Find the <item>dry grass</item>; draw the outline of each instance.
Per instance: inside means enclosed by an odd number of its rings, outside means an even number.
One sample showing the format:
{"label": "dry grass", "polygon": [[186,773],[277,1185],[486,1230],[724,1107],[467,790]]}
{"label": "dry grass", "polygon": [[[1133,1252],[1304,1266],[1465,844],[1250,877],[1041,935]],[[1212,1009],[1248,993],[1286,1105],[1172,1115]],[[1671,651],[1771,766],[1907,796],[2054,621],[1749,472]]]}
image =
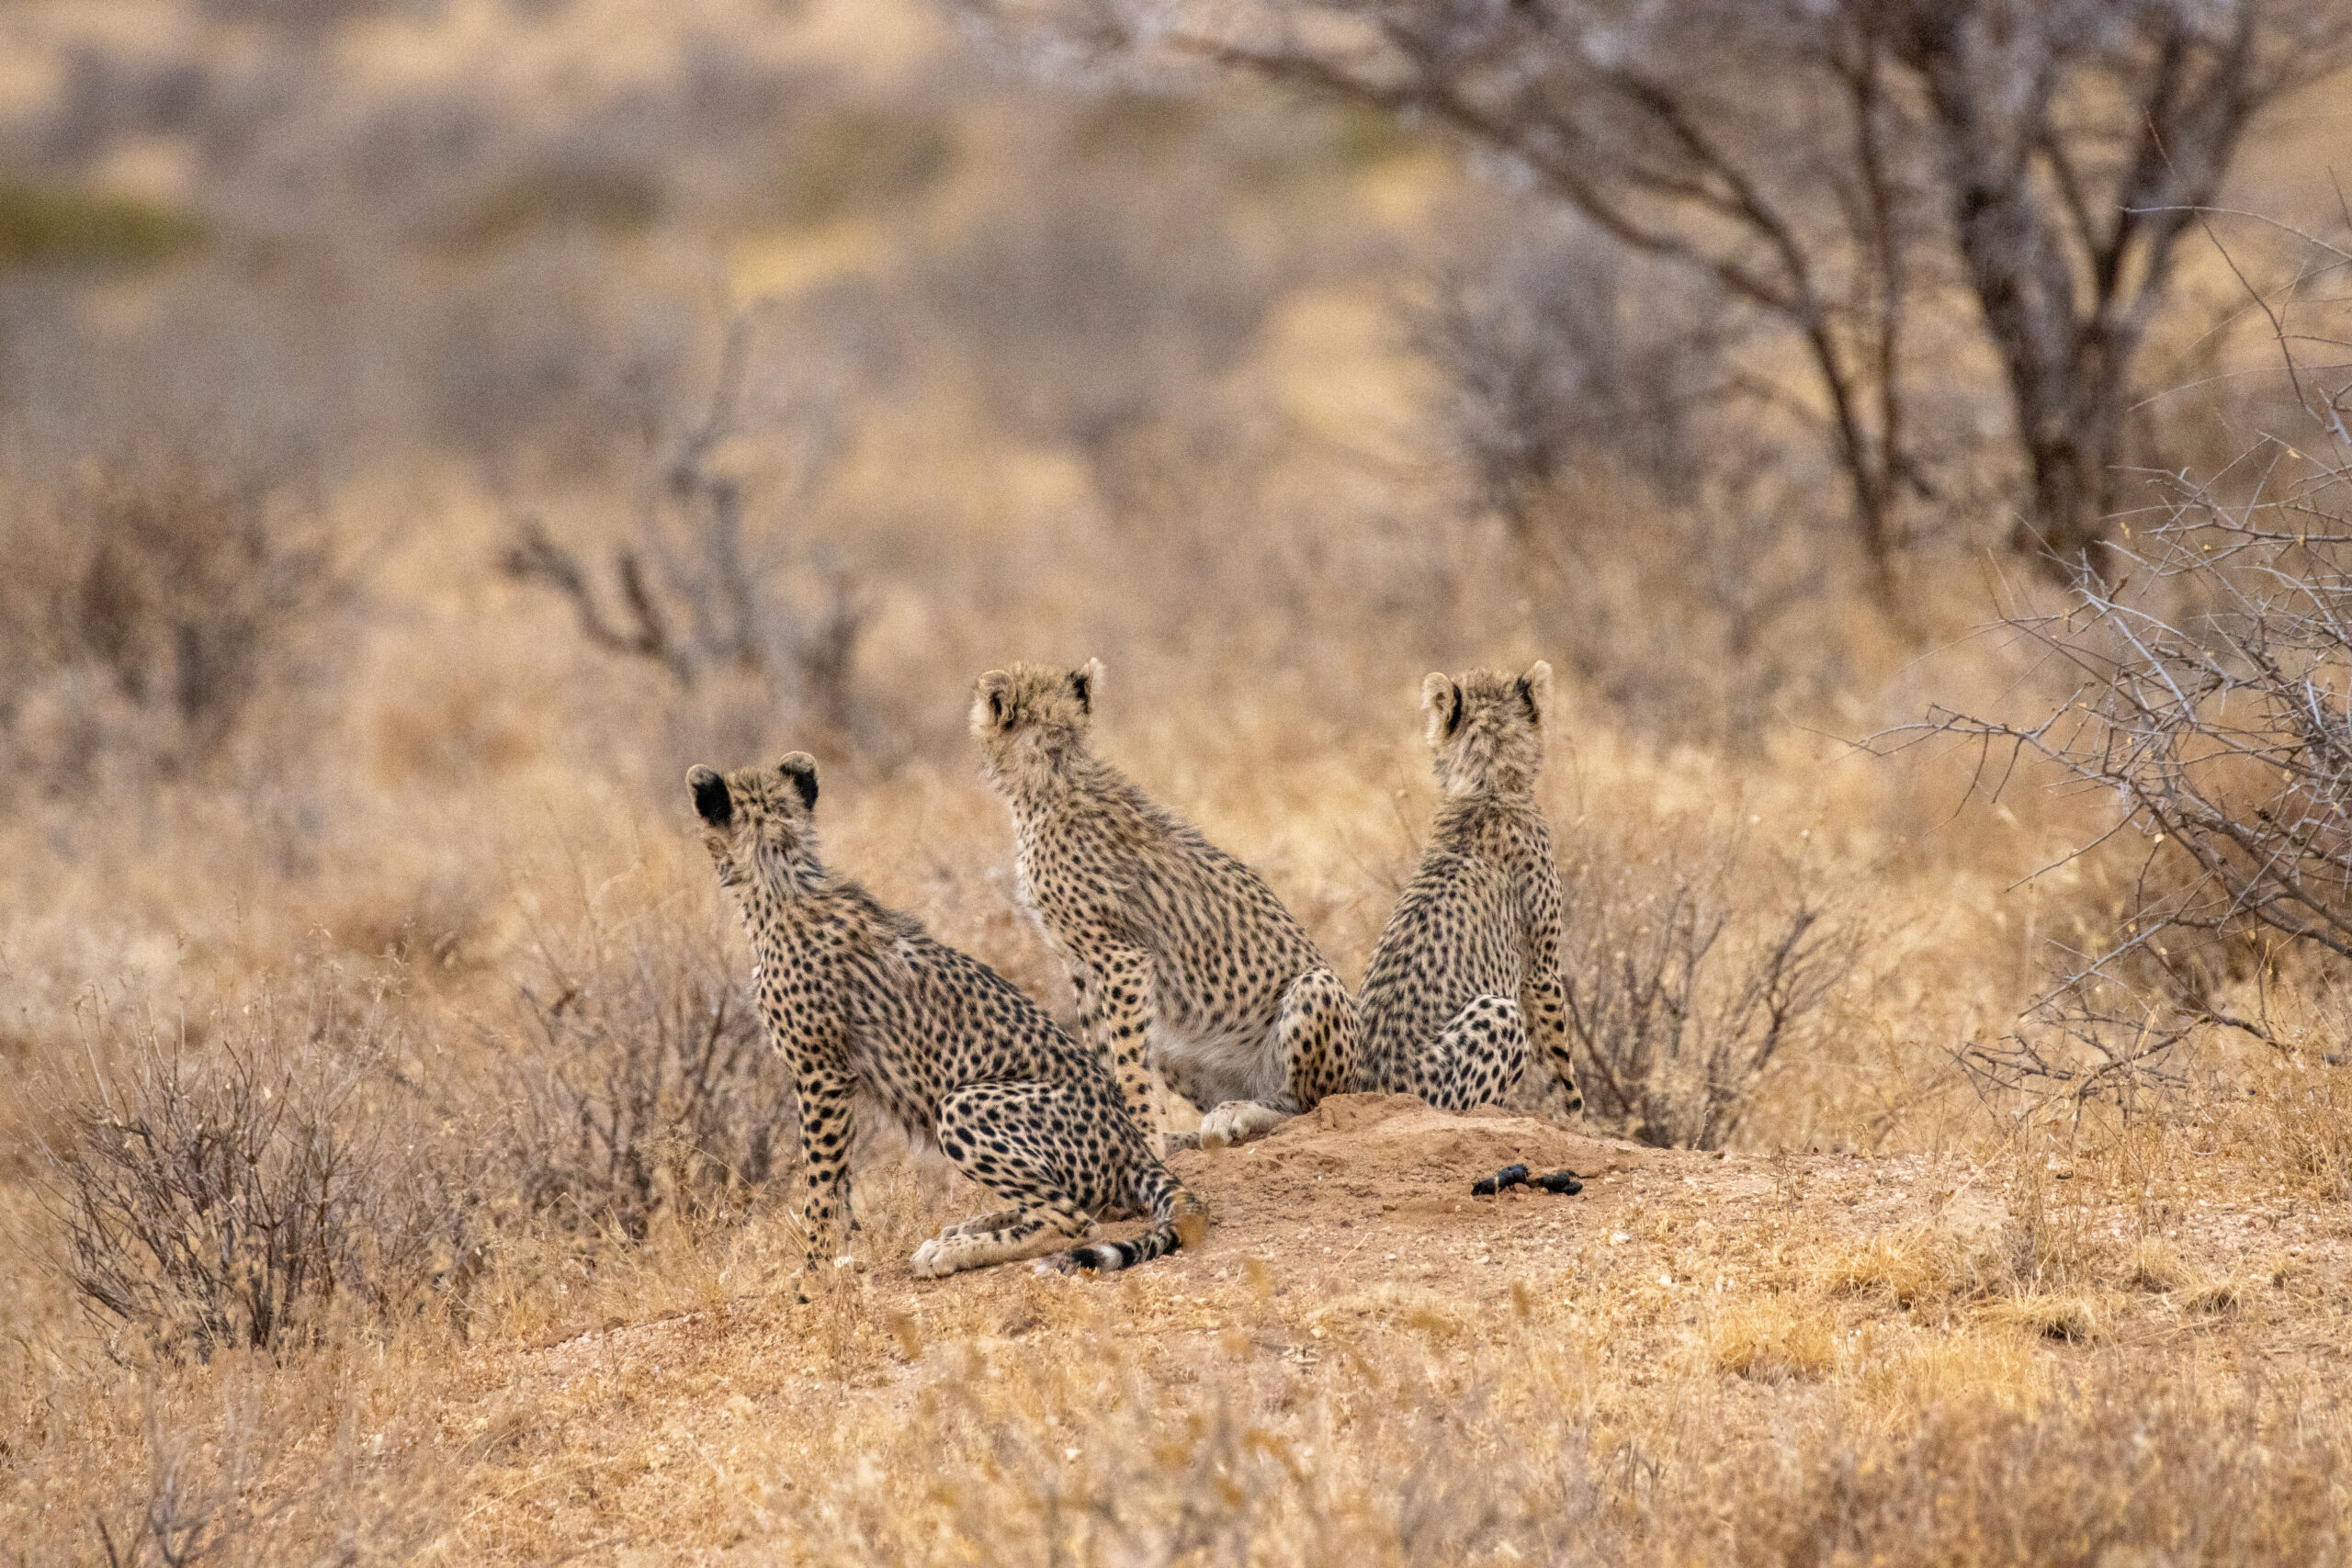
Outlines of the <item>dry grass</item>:
{"label": "dry grass", "polygon": [[[1393,306],[1476,198],[1430,148],[1278,98],[1091,101],[979,77],[927,11],[834,7],[701,20],[745,47],[719,62],[684,21],[584,0],[576,6],[370,14],[336,36],[351,105],[288,94],[316,54],[208,53],[215,22],[175,12],[140,49],[188,51],[225,105],[284,102],[277,143],[330,190],[385,129],[439,123],[469,153],[447,189],[368,162],[368,212],[284,213],[260,173],[170,155],[168,60],[108,78],[110,114],[162,104],[102,174],[216,204],[241,240],[139,277],[0,279],[5,387],[6,556],[0,587],[0,1562],[647,1562],[2313,1563],[2352,1548],[2342,1280],[2352,1274],[2352,1071],[2330,1061],[2342,1003],[2312,982],[2294,1004],[2318,1050],[2288,1055],[2200,1040],[2188,1087],[2123,1109],[1979,1100],[1952,1052],[2010,1029],[2056,941],[2097,939],[2129,893],[2128,855],[2059,860],[2102,824],[2099,803],[2019,788],[1971,799],[1972,753],[1871,758],[1842,743],[1944,701],[1988,712],[2045,694],[2010,649],[1962,636],[1989,604],[1974,569],[1923,557],[1916,625],[1891,625],[1803,546],[1808,498],[1714,487],[1679,496],[1604,466],[1552,499],[1644,543],[1553,596],[1465,491]],[[963,732],[969,677],[1012,658],[1103,659],[1102,748],[1266,876],[1352,977],[1414,864],[1434,803],[1414,701],[1424,671],[1551,657],[1565,673],[1543,795],[1576,883],[1579,975],[1611,984],[1626,1128],[1726,1150],[1628,1155],[1577,1198],[1472,1204],[1444,1168],[1412,1193],[1356,1194],[1345,1165],[1281,1213],[1213,1161],[1197,1177],[1223,1217],[1203,1249],[1089,1285],[1009,1270],[918,1285],[905,1258],[975,1195],[886,1137],[861,1151],[854,1266],[796,1307],[790,1093],[738,1012],[748,960],[689,829],[683,773],[821,742],[830,857],[1066,1013],[1067,985],[1014,895],[1008,828]],[[669,669],[582,638],[574,605],[497,568],[530,520],[599,568],[639,547],[741,296],[774,286],[785,336],[686,498],[715,518],[725,482],[781,625],[851,579],[871,614],[841,680],[862,718],[834,725],[783,649]],[[198,1240],[227,1302],[196,1348],[168,1269],[140,1274],[148,1333],[99,1313],[74,1246],[74,1161],[131,1122],[130,1089],[157,1095],[198,1183],[140,1211]],[[336,1228],[325,1271],[263,1277],[300,1331],[255,1335],[248,1221],[282,1198]],[[814,151],[763,198],[717,154],[786,87]],[[1829,934],[1770,1052],[1741,1001],[1803,908]],[[96,22],[65,7],[0,86],[39,98]],[[807,434],[811,384],[842,423],[820,485],[797,491],[776,444]],[[72,146],[91,105],[63,100],[8,145]],[[635,170],[617,207],[567,172],[599,147]],[[1655,985],[1691,948],[1693,899],[1723,934],[1680,992]],[[1735,544],[1773,569],[1769,585],[1680,569]],[[517,127],[481,106],[573,101],[599,114]],[[726,551],[674,560],[684,617]],[[164,432],[162,468],[132,466],[123,425]],[[1019,318],[958,324],[1017,278]],[[744,165],[800,155],[771,125]],[[295,1179],[334,1150],[351,1188]],[[236,552],[270,569],[220,592]]]}

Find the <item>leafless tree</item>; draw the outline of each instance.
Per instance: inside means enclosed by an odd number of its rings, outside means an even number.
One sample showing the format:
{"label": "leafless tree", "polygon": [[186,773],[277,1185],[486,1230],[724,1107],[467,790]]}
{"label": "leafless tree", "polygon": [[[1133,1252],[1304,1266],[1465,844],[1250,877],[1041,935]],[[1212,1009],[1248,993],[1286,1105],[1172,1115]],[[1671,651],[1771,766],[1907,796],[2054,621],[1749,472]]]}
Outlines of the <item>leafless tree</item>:
{"label": "leafless tree", "polygon": [[2255,115],[2342,62],[2346,17],[2339,0],[1733,0],[1639,6],[1599,0],[966,0],[1046,61],[1145,71],[1205,63],[1243,70],[1444,128],[1508,166],[1629,249],[1680,264],[1801,344],[1810,387],[1748,386],[1821,430],[1845,475],[1862,547],[1887,598],[1906,499],[1933,494],[1924,442],[1908,408],[1915,309],[1924,290],[1964,280],[2004,377],[2029,502],[2013,541],[2062,581],[2100,565],[2123,440],[2132,359],[2166,294],[2177,244],[2195,209],[2211,202]]}
{"label": "leafless tree", "polygon": [[855,731],[849,681],[855,649],[873,611],[859,584],[842,570],[821,569],[822,601],[812,610],[796,612],[775,590],[797,541],[788,529],[826,483],[845,445],[838,397],[829,385],[803,387],[755,433],[785,452],[782,493],[768,504],[786,526],[753,529],[745,479],[720,461],[720,447],[751,433],[745,411],[756,333],[768,310],[756,304],[733,315],[727,326],[707,404],[678,429],[649,432],[657,460],[629,537],[611,550],[610,588],[600,588],[594,570],[537,516],[525,516],[500,563],[509,576],[549,586],[571,601],[582,633],[599,647],[656,661],[684,686],[712,670],[729,667],[774,681],[814,717],[845,736]]}
{"label": "leafless tree", "polygon": [[1467,240],[1413,324],[1414,344],[1442,372],[1451,389],[1445,411],[1450,444],[1469,467],[1480,503],[1500,516],[1526,546],[1559,485],[1579,464],[1599,457],[1630,469],[1671,502],[1690,500],[1703,470],[1704,412],[1721,400],[1727,332],[1712,298],[1657,266],[1638,267],[1589,225],[1562,214],[1556,221],[1501,223]]}

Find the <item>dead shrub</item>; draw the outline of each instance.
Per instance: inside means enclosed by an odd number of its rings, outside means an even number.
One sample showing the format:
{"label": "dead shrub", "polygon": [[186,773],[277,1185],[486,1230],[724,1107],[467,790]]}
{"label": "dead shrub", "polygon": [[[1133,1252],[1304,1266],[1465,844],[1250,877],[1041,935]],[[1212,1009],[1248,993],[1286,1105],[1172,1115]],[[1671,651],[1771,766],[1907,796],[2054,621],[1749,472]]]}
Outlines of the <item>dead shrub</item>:
{"label": "dead shrub", "polygon": [[[808,355],[788,356],[780,348],[797,321],[817,313],[769,298],[735,313],[726,325],[706,405],[662,410],[643,450],[636,522],[627,540],[614,545],[608,575],[533,514],[523,516],[499,563],[513,580],[539,584],[570,601],[582,637],[602,649],[657,663],[682,690],[726,671],[752,678],[798,716],[854,743],[865,732],[853,682],[859,647],[877,607],[869,585],[806,541],[805,526],[851,444],[842,367],[808,368]],[[723,455],[749,448],[763,455],[756,471],[746,471]]]}
{"label": "dead shrub", "polygon": [[380,1313],[398,1309],[448,1259],[463,1228],[465,1205],[431,1170],[386,1103],[396,1077],[397,1030],[380,1004],[352,1003],[323,986],[291,1004],[266,987],[236,1007],[222,1005],[197,1032],[137,1014],[116,1038],[109,1025],[95,1025],[88,1055],[99,1071],[94,1096],[64,1107],[54,1141],[45,1143],[47,1194],[64,1246],[63,1268],[81,1302],[121,1349],[132,1344],[203,1358],[230,1347],[273,1350],[316,1342],[336,1303]]}
{"label": "dead shrub", "polygon": [[797,1164],[797,1100],[788,1065],[772,1048],[716,934],[651,919],[595,943],[578,957],[545,953],[542,976],[521,988],[502,1075],[513,1109],[507,1157],[526,1211],[570,1229],[642,1241],[661,1215],[698,1223],[740,1214]]}
{"label": "dead shrub", "polygon": [[[1246,353],[1273,303],[1275,277],[1260,259],[1205,224],[1197,188],[1174,186],[1151,204],[1134,204],[1110,176],[1059,180],[1027,209],[998,211],[959,244],[930,260],[920,285],[933,311],[967,360],[989,413],[1009,434],[1032,442],[1069,445],[1100,468],[1116,469],[1122,440],[1193,400]],[[1112,472],[1102,474],[1114,496],[1125,489]]]}
{"label": "dead shrub", "polygon": [[[1996,794],[2012,777],[2056,775],[2088,797],[2113,802],[2105,822],[2059,865],[2096,853],[2121,865],[2121,893],[2075,941],[2053,942],[2053,977],[2012,1034],[1963,1051],[1961,1064],[2003,1100],[2109,1100],[2132,1110],[2143,1091],[2178,1089],[2186,1081],[2177,1050],[2194,1035],[2235,1034],[2292,1055],[2314,1043],[2304,998],[2340,989],[2352,967],[2352,728],[2345,700],[2352,642],[2352,386],[2343,365],[2309,346],[2341,330],[2341,301],[2315,301],[2324,320],[2293,335],[2279,322],[2293,288],[2253,299],[2275,329],[2281,373],[2258,440],[2213,471],[2148,475],[2150,498],[2100,558],[2114,585],[2088,574],[2075,583],[2064,609],[2011,608],[2002,626],[2045,665],[2044,698],[2023,716],[1982,716],[1937,705],[1922,723],[1881,738],[1894,747],[1951,736],[1978,749],[1978,779]],[[2312,239],[2305,246],[2313,276],[2352,266],[2352,252]]]}
{"label": "dead shrub", "polygon": [[318,500],[283,464],[210,462],[185,450],[111,457],[57,485],[27,484],[0,513],[0,554],[12,563],[0,596],[0,728],[14,729],[26,710],[62,705],[103,728],[111,707],[117,733],[90,734],[40,757],[58,781],[74,776],[105,747],[135,739],[145,758],[166,770],[204,761],[222,747],[255,700],[274,685],[298,682],[311,671],[303,639],[312,620],[348,592],[347,571],[335,532]]}
{"label": "dead shrub", "polygon": [[448,1441],[428,1402],[402,1399],[402,1380],[420,1374],[412,1347],[332,1344],[291,1365],[265,1357],[220,1357],[205,1369],[147,1366],[116,1374],[76,1416],[82,1440],[73,1445],[29,1444],[13,1455],[0,1563],[85,1563],[135,1568],[276,1563],[348,1567],[413,1562],[447,1531],[469,1496],[464,1485],[504,1424],[492,1418],[469,1440]]}
{"label": "dead shrub", "polygon": [[1614,248],[1604,234],[1574,218],[1488,197],[1500,210],[1472,209],[1445,276],[1414,323],[1414,343],[1445,378],[1444,434],[1477,484],[1483,501],[1521,530],[1531,525],[1530,509],[1546,491],[1596,458],[1625,467],[1677,500],[1704,469],[1711,444],[1704,416],[1724,403],[1724,351],[1734,333],[1725,312],[1684,274]]}
{"label": "dead shrub", "polygon": [[1860,954],[1860,932],[1819,891],[1802,887],[1771,903],[1747,906],[1734,895],[1740,875],[1731,846],[1716,844],[1693,861],[1668,850],[1616,863],[1600,847],[1568,872],[1564,916],[1564,968],[1576,1070],[1589,1116],[1618,1126],[1627,1137],[1659,1146],[1719,1147],[1737,1128],[1750,1089],[1782,1049],[1806,1030],[1833,988],[1850,973]]}

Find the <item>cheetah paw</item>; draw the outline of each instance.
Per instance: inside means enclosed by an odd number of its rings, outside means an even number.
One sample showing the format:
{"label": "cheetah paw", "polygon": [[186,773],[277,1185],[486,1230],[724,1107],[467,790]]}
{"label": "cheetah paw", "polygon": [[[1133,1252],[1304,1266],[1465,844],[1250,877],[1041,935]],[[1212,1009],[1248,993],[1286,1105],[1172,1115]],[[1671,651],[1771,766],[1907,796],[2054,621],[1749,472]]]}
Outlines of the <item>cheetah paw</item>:
{"label": "cheetah paw", "polygon": [[919,1280],[943,1277],[955,1271],[954,1265],[945,1255],[947,1250],[939,1237],[922,1243],[910,1258],[911,1272]]}
{"label": "cheetah paw", "polygon": [[1204,1118],[1199,1134],[1200,1147],[1214,1150],[1261,1137],[1289,1118],[1283,1113],[1260,1102],[1235,1100],[1217,1106]]}

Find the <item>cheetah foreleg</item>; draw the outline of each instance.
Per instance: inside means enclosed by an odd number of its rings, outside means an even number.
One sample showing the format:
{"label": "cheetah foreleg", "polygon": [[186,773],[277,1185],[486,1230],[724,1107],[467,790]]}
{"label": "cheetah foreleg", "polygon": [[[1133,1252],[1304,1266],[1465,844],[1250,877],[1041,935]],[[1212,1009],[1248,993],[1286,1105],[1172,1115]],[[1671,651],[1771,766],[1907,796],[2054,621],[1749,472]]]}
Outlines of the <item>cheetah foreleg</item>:
{"label": "cheetah foreleg", "polygon": [[1161,1125],[1156,1084],[1159,1076],[1149,1062],[1147,1049],[1154,1003],[1150,954],[1136,947],[1102,942],[1090,943],[1081,960],[1074,954],[1073,979],[1080,1038],[1095,1051],[1118,1085],[1129,1114],[1148,1141],[1154,1138]]}
{"label": "cheetah foreleg", "polygon": [[853,1090],[847,1075],[828,1066],[803,1060],[797,1072],[806,1186],[803,1285],[798,1299],[807,1301],[806,1282],[833,1254],[841,1220],[848,1200],[847,1157],[853,1129]]}
{"label": "cheetah foreleg", "polygon": [[[1555,966],[1548,976],[1530,979],[1523,989],[1521,1004],[1530,1029],[1529,1067],[1548,1063],[1553,1080],[1532,1097],[1540,1102],[1548,1115],[1569,1116],[1582,1111],[1584,1100],[1574,1069],[1572,1038],[1566,1026],[1567,1010],[1565,980]],[[1522,1095],[1531,1086],[1522,1085]]]}
{"label": "cheetah foreleg", "polygon": [[1218,1105],[1204,1115],[1198,1134],[1199,1146],[1212,1151],[1263,1136],[1289,1119],[1292,1113],[1257,1100],[1232,1100]]}

